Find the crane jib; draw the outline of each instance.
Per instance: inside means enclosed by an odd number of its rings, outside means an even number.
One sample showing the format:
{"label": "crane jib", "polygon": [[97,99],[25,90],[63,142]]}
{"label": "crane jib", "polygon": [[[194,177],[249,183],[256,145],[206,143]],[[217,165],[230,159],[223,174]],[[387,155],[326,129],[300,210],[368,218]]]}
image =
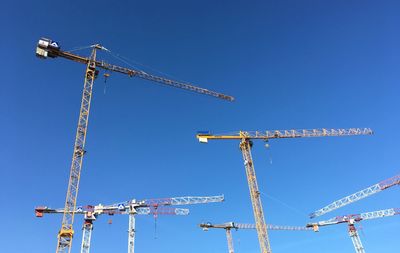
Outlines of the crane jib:
{"label": "crane jib", "polygon": [[[143,79],[148,80],[177,88],[215,97],[224,100],[233,101],[234,97],[213,91],[206,89],[187,83],[180,82],[162,77],[157,76],[146,73],[142,71],[119,66],[107,63],[108,62],[102,61],[94,60],[96,66],[105,70],[119,73],[127,75],[131,77],[135,76]],[[68,52],[62,51],[58,44],[48,39],[42,38],[39,42],[36,51],[36,55],[41,58],[45,58],[49,57],[51,58],[60,57],[84,64],[86,64],[91,60],[85,57]],[[91,47],[94,49],[105,49],[98,44]]]}

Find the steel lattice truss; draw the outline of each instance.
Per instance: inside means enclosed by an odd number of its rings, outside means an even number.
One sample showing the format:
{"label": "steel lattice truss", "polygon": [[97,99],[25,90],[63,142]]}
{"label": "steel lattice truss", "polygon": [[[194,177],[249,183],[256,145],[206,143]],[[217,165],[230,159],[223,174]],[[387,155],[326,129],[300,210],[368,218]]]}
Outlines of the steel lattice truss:
{"label": "steel lattice truss", "polygon": [[[79,207],[72,213],[77,214],[81,214],[85,215],[89,213],[93,214],[97,216],[104,214],[108,215],[123,214],[129,214],[129,208],[120,211],[115,208],[111,208],[111,210],[108,206],[98,205],[97,206],[93,206]],[[135,214],[142,215],[158,214],[165,215],[189,215],[189,209],[181,208],[170,208],[164,207],[157,209],[157,212],[149,207],[136,207],[135,210]],[[54,209],[46,207],[39,207],[35,209],[36,216],[41,217],[44,213],[51,214],[63,214],[65,210],[61,208],[57,209]]]}
{"label": "steel lattice truss", "polygon": [[265,219],[258,186],[255,171],[253,162],[251,154],[251,145],[249,140],[245,140],[240,143],[240,148],[242,152],[247,178],[251,199],[253,209],[253,213],[255,218],[256,228],[259,241],[260,247],[262,253],[271,253],[271,249]]}
{"label": "steel lattice truss", "polygon": [[151,206],[166,205],[181,205],[198,204],[211,203],[220,202],[224,201],[224,196],[222,195],[217,195],[219,196],[201,197],[193,196],[181,197],[165,198],[144,200],[143,202],[147,205]]}
{"label": "steel lattice truss", "polygon": [[71,247],[73,235],[73,229],[72,225],[74,220],[74,212],[76,205],[76,201],[78,193],[80,177],[82,167],[83,157],[85,153],[84,149],[85,145],[88,122],[92,93],[93,85],[95,77],[95,68],[96,48],[94,48],[91,57],[87,64],[85,78],[79,117],[74,146],[67,193],[65,203],[62,225],[58,235],[57,252],[71,252]]}
{"label": "steel lattice truss", "polygon": [[258,139],[266,141],[270,139],[301,138],[306,137],[318,137],[341,136],[366,135],[370,135],[373,133],[371,129],[367,128],[332,129],[323,128],[323,129],[282,130],[262,131],[244,131],[222,134],[213,134],[207,131],[205,132],[199,132],[196,136],[201,143],[206,143],[210,140],[240,140],[240,148],[242,152],[247,178],[251,199],[255,221],[260,247],[262,253],[271,253],[270,243],[268,237],[267,226],[265,222],[261,201],[259,196],[260,194],[258,187],[253,161],[251,155],[252,139]]}
{"label": "steel lattice truss", "polygon": [[400,183],[400,175],[397,175],[393,177],[385,180],[372,186],[345,197],[330,204],[310,214],[311,219],[312,218],[317,217],[327,213],[344,206],[360,200],[389,188],[395,185],[399,185]]}
{"label": "steel lattice truss", "polygon": [[229,253],[234,253],[233,241],[232,236],[230,229],[226,229],[226,234],[228,246]]}
{"label": "steel lattice truss", "polygon": [[[255,224],[237,223],[233,222],[229,222],[227,223],[219,224],[203,223],[199,225],[201,228],[205,229],[212,228],[233,229],[256,229],[256,225]],[[312,228],[301,226],[296,226],[278,225],[274,225],[268,224],[266,225],[268,230],[279,230],[300,231],[312,231]]]}
{"label": "steel lattice truss", "polygon": [[341,136],[366,135],[370,135],[374,132],[369,128],[359,128],[337,129],[333,129],[323,128],[321,129],[302,129],[298,130],[294,129],[290,130],[278,130],[256,131],[242,131],[230,133],[222,134],[212,134],[209,132],[200,132],[196,135],[200,142],[207,142],[208,139],[241,139],[245,138],[254,139],[261,139],[268,140],[266,139],[289,138],[318,137]]}
{"label": "steel lattice truss", "polygon": [[366,220],[375,219],[379,218],[392,216],[400,214],[400,208],[391,208],[389,209],[379,210],[377,211],[367,212],[359,214],[355,214],[340,216],[334,217],[330,219],[323,221],[312,223],[307,224],[307,227],[318,226],[323,226],[339,224],[341,223],[358,222],[362,220]]}
{"label": "steel lattice truss", "polygon": [[[149,207],[139,207],[131,206],[127,208],[122,210],[118,210],[116,206],[108,206],[99,205],[95,206],[91,206],[79,207],[72,213],[84,215],[84,221],[82,239],[81,249],[81,253],[89,253],[90,249],[92,232],[93,228],[93,221],[95,221],[98,216],[103,215],[111,215],[120,214],[129,215],[128,245],[128,253],[134,253],[135,227],[135,215],[149,215],[151,214],[155,216],[162,215],[189,215],[189,209],[177,208],[172,208],[163,206],[155,210]],[[63,214],[65,209],[53,209],[46,207],[39,207],[35,209],[36,217],[42,217],[44,213],[53,214]]]}
{"label": "steel lattice truss", "polygon": [[136,70],[118,66],[111,64],[106,63],[102,61],[97,61],[98,67],[111,71],[117,72],[128,75],[132,77],[133,76],[152,81],[177,88],[188,90],[194,92],[203,94],[211,96],[230,101],[232,101],[235,99],[231,96],[225,95],[221,93],[198,87],[188,83],[179,82],[162,77],[157,76],[146,73],[144,71]]}
{"label": "steel lattice truss", "polygon": [[365,253],[365,251],[358,233],[356,228],[355,228],[354,224],[349,224],[348,228],[349,230],[349,235],[352,241],[354,248],[356,252],[357,253]]}
{"label": "steel lattice truss", "polygon": [[85,145],[92,94],[93,85],[99,71],[96,67],[109,71],[122,73],[131,76],[135,76],[161,84],[190,91],[219,98],[224,100],[233,101],[233,97],[189,84],[179,82],[165,78],[156,76],[140,71],[126,68],[110,64],[96,60],[96,50],[110,51],[98,44],[91,46],[92,50],[91,56],[88,58],[62,51],[57,42],[42,37],[37,44],[36,52],[36,56],[43,59],[60,57],[87,65],[85,76],[84,86],[78,123],[74,147],[71,167],[62,223],[58,236],[57,248],[56,252],[71,252],[71,248],[74,231],[73,230],[74,214],[79,188],[79,184],[82,166],[83,157],[85,153],[84,149]]}
{"label": "steel lattice truss", "polygon": [[377,211],[367,212],[359,214],[354,214],[334,217],[328,220],[316,222],[307,224],[307,227],[311,227],[317,232],[320,226],[326,226],[339,224],[343,223],[347,223],[348,227],[349,235],[352,241],[356,253],[365,253],[365,251],[360,238],[354,224],[363,220],[368,220],[397,215],[400,214],[400,208],[391,208],[389,209],[379,210]]}
{"label": "steel lattice truss", "polygon": [[66,213],[66,210],[61,208],[57,209],[53,209],[46,207],[39,207],[35,209],[36,216],[41,217],[46,213],[55,214],[67,213],[70,215],[83,214],[85,218],[85,222],[83,228],[83,235],[81,249],[81,253],[89,253],[91,236],[93,227],[93,222],[99,215],[108,214],[108,215],[121,214],[129,215],[128,246],[128,253],[134,253],[135,229],[135,215],[147,215],[152,214],[156,217],[159,215],[189,215],[189,209],[179,208],[171,208],[170,205],[180,205],[201,204],[219,202],[224,201],[224,195],[218,195],[216,196],[191,196],[140,200],[142,201],[131,200],[109,205],[102,205],[100,204],[95,206],[87,205],[89,206],[78,207],[73,211],[69,210]]}
{"label": "steel lattice truss", "polygon": [[[221,224],[213,224],[209,222],[207,223],[198,224],[202,229],[206,231],[210,228],[225,229],[226,231],[226,236],[228,245],[228,249],[229,253],[234,253],[233,241],[232,238],[231,229],[236,229],[234,230],[243,229],[255,229],[258,227],[254,224],[248,224],[229,222]],[[312,231],[312,228],[293,226],[288,226],[270,225],[266,225],[267,229],[270,230],[281,230],[302,231]]]}
{"label": "steel lattice truss", "polygon": [[326,226],[339,224],[344,223],[348,223],[349,235],[353,244],[356,253],[365,253],[364,247],[362,244],[356,228],[354,224],[363,220],[368,220],[397,215],[400,214],[400,208],[391,208],[377,211],[369,212],[358,214],[353,214],[334,217],[328,220],[311,223],[307,224],[307,227],[311,227],[317,232],[320,226]]}
{"label": "steel lattice truss", "polygon": [[85,223],[83,226],[83,231],[81,249],[81,253],[88,253],[90,252],[90,248],[91,236],[93,228],[93,224],[90,222],[86,223],[85,221]]}
{"label": "steel lattice truss", "polygon": [[[232,101],[234,100],[234,97],[210,90],[196,86],[192,84],[180,82],[162,77],[153,75],[140,70],[128,68],[111,64],[104,61],[97,60],[95,63],[97,67],[108,71],[115,72],[127,75],[131,77],[137,77],[157,83],[193,92],[211,96],[221,99]],[[59,47],[49,46],[44,47],[40,42],[36,53],[38,57],[44,58],[51,57],[51,58],[60,57],[77,62],[84,64],[88,64],[91,59],[78,55],[74,54],[70,52],[62,51]],[[92,46],[92,47],[103,50],[103,51],[110,52],[109,50],[98,44],[97,44]],[[51,42],[51,40],[47,39],[40,39],[42,41],[46,40]]]}

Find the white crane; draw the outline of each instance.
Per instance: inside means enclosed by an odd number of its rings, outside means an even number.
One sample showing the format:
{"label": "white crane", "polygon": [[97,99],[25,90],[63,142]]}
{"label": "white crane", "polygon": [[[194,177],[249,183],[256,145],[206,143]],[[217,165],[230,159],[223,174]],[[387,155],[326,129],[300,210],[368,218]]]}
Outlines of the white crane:
{"label": "white crane", "polygon": [[[207,222],[209,223],[203,223],[198,225],[205,231],[208,231],[210,228],[225,229],[226,233],[227,240],[228,246],[228,252],[230,253],[234,253],[233,240],[232,241],[231,229],[236,229],[234,230],[243,229],[256,229],[256,225],[254,224],[248,224],[229,222],[221,224],[214,224]],[[273,225],[267,224],[267,230],[280,230],[301,231],[313,231],[313,229],[312,228],[297,226],[289,226]]]}
{"label": "white crane", "polygon": [[353,243],[356,253],[365,253],[365,251],[357,231],[355,227],[355,223],[365,220],[375,219],[385,217],[392,216],[400,214],[400,208],[391,208],[383,210],[376,211],[363,213],[359,214],[355,214],[340,216],[335,217],[328,220],[316,222],[307,224],[307,227],[313,228],[317,232],[319,231],[319,227],[323,226],[334,225],[343,223],[347,223],[348,227],[349,235]]}
{"label": "white crane", "polygon": [[[170,208],[167,206],[178,205],[205,204],[206,203],[220,202],[224,201],[224,195],[219,195],[217,196],[210,196],[204,197],[194,196],[153,199],[149,199],[138,201],[134,199],[110,205],[103,205],[79,207],[74,211],[74,214],[84,214],[84,219],[83,232],[82,236],[81,253],[89,253],[91,238],[93,227],[93,223],[99,215],[106,214],[110,215],[121,214],[129,215],[128,242],[128,253],[134,253],[135,237],[135,215],[147,215],[152,214],[156,217],[159,215],[189,215],[189,209],[175,208]],[[44,213],[57,214],[63,214],[65,209],[53,209],[46,207],[36,207],[35,212],[37,217],[42,217]]]}
{"label": "white crane", "polygon": [[352,203],[372,195],[382,191],[396,185],[400,185],[400,174],[399,174],[395,176],[387,179],[355,193],[340,199],[310,214],[310,218],[314,218],[322,215]]}

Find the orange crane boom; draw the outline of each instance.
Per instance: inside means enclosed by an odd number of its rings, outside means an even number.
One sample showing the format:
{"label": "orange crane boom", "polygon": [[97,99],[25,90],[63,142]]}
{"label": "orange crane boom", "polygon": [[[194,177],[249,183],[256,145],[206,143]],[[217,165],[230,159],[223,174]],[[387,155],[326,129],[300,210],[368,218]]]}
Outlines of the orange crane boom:
{"label": "orange crane boom", "polygon": [[92,94],[93,85],[99,71],[98,68],[124,74],[131,76],[135,76],[155,82],[174,87],[202,94],[208,95],[233,102],[233,97],[191,85],[148,74],[142,71],[122,67],[110,64],[103,61],[98,61],[96,57],[98,50],[109,50],[98,44],[91,46],[92,50],[90,57],[86,58],[69,52],[62,51],[57,42],[42,37],[37,44],[36,55],[41,58],[53,58],[60,57],[84,64],[86,65],[86,70],[79,117],[74,146],[68,186],[61,228],[58,234],[57,252],[71,252],[72,241],[74,232],[73,230],[74,214],[79,188],[79,184],[83,159],[85,152],[85,145]]}
{"label": "orange crane boom", "polygon": [[260,197],[260,193],[257,182],[251,151],[253,139],[260,139],[266,141],[270,139],[295,138],[312,137],[344,136],[361,135],[368,135],[372,134],[372,130],[368,128],[333,129],[328,129],[324,128],[324,129],[283,130],[263,131],[242,131],[225,134],[212,134],[209,132],[199,132],[196,137],[203,143],[207,143],[210,140],[240,140],[240,148],[242,152],[247,178],[256,226],[260,247],[262,253],[271,253],[270,243],[268,238],[267,225],[265,221],[264,214]]}

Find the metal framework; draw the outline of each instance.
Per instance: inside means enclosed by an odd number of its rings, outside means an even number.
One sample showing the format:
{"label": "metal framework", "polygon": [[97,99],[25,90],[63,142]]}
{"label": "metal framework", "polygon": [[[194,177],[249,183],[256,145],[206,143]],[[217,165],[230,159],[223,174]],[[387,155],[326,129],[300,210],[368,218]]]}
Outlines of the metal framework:
{"label": "metal framework", "polygon": [[83,230],[82,236],[81,253],[88,253],[90,252],[90,248],[91,238],[93,227],[93,222],[96,218],[93,213],[89,212],[85,214],[84,218],[84,222],[82,230]]}
{"label": "metal framework", "polygon": [[226,231],[227,241],[228,245],[228,249],[229,253],[234,253],[233,241],[231,233],[231,229],[225,229]]}
{"label": "metal framework", "polygon": [[[89,253],[91,236],[93,228],[93,223],[99,215],[108,214],[108,215],[123,214],[129,214],[128,237],[128,253],[134,253],[135,239],[135,215],[148,215],[152,214],[156,217],[159,215],[189,215],[189,209],[177,208],[168,208],[172,205],[177,206],[182,205],[201,204],[223,202],[225,197],[221,195],[216,196],[198,196],[176,197],[170,198],[148,199],[137,201],[135,199],[118,203],[109,205],[101,205],[101,204],[94,206],[89,205],[84,207],[79,207],[74,211],[69,211],[75,214],[84,214],[84,221],[81,250],[81,253]],[[42,217],[45,213],[52,214],[59,214],[64,213],[64,209],[53,209],[46,207],[36,207],[35,212],[37,217]]]}
{"label": "metal framework", "polygon": [[270,244],[267,231],[266,223],[264,217],[262,205],[260,197],[260,194],[257,182],[254,166],[251,154],[251,143],[249,139],[243,139],[240,144],[240,148],[242,152],[248,183],[255,220],[256,227],[257,231],[258,239],[260,243],[261,252],[271,252]]}
{"label": "metal framework", "polygon": [[[151,199],[143,200],[138,202],[135,200],[131,200],[127,208],[129,208],[129,219],[128,242],[128,253],[134,253],[135,237],[135,221],[136,207],[141,206],[146,206],[156,210],[161,206],[180,205],[184,205],[201,204],[221,202],[225,200],[223,195],[219,195],[217,196],[206,196],[208,197],[194,196],[181,197],[165,198]],[[120,209],[122,204],[117,204]],[[180,212],[181,210],[176,209],[176,212]]]}
{"label": "metal framework", "polygon": [[[206,231],[210,228],[232,229],[238,230],[239,229],[256,229],[256,225],[254,224],[238,223],[233,222],[230,222],[221,224],[203,223],[198,225],[202,228],[202,229]],[[270,230],[278,230],[299,231],[313,231],[313,229],[309,227],[300,226],[296,226],[278,225],[267,224],[267,229]]]}
{"label": "metal framework", "polygon": [[207,143],[210,140],[240,140],[240,148],[242,152],[252,204],[255,221],[260,248],[262,253],[271,253],[271,250],[268,236],[267,227],[265,220],[256,177],[253,161],[251,154],[252,142],[253,139],[260,139],[266,141],[270,139],[300,138],[309,137],[347,136],[360,135],[369,135],[373,133],[371,129],[367,128],[332,129],[321,129],[286,130],[258,131],[242,131],[224,134],[213,134],[209,132],[199,132],[196,137],[203,143]]}
{"label": "metal framework", "polygon": [[144,200],[145,204],[150,205],[148,206],[169,205],[179,205],[198,204],[207,203],[220,202],[224,201],[224,195],[220,195],[216,196],[202,197],[196,196],[178,197],[168,198],[164,198],[154,199]]}
{"label": "metal framework", "polygon": [[[164,207],[160,207],[156,209],[149,207],[136,207],[132,213],[129,208],[119,210],[114,206],[105,206],[101,205],[93,206],[78,207],[74,212],[76,214],[84,214],[84,224],[82,229],[83,231],[82,236],[81,253],[89,253],[90,251],[91,240],[93,227],[93,223],[98,216],[105,214],[109,215],[122,214],[129,214],[128,247],[128,252],[133,252],[134,247],[135,233],[135,215],[189,215],[189,209],[175,208]],[[35,209],[36,217],[43,217],[44,213],[51,214],[63,214],[65,210],[61,209],[53,209],[46,207],[39,207]]]}
{"label": "metal framework", "polygon": [[334,217],[328,220],[311,223],[308,223],[306,226],[313,229],[316,232],[318,232],[320,226],[326,226],[339,224],[344,223],[348,223],[348,229],[349,235],[352,241],[356,253],[365,253],[365,250],[363,246],[360,238],[356,228],[354,224],[363,220],[367,220],[380,218],[392,216],[400,214],[400,208],[392,208],[388,209],[380,210],[377,211],[367,212],[359,214],[353,214],[341,216]]}
{"label": "metal framework", "polygon": [[234,101],[233,97],[188,84],[148,74],[142,71],[122,67],[102,61],[96,61],[96,50],[108,50],[99,44],[93,45],[91,54],[89,58],[84,57],[67,52],[61,50],[57,42],[44,38],[39,40],[36,50],[36,56],[43,58],[53,58],[60,57],[84,64],[86,65],[86,70],[80,111],[73,152],[66,198],[64,208],[64,213],[61,228],[58,234],[58,240],[56,252],[71,252],[72,241],[74,232],[73,230],[74,214],[73,210],[75,210],[83,159],[85,152],[85,144],[93,87],[94,81],[98,74],[97,67],[109,71],[121,73],[130,76],[134,76],[168,86],[182,89],[202,94],[211,96],[230,101]]}
{"label": "metal framework", "polygon": [[135,241],[135,237],[136,229],[135,231],[136,226],[135,219],[135,213],[132,211],[130,211],[129,216],[128,234],[128,253],[133,253],[134,251]]}
{"label": "metal framework", "polygon": [[[213,228],[221,229],[225,229],[226,233],[228,248],[228,252],[230,253],[234,253],[234,249],[231,231],[231,229],[236,229],[234,230],[243,229],[256,229],[256,225],[254,224],[247,224],[239,223],[230,222],[221,224],[203,223],[198,225],[205,231],[208,231],[208,229]],[[313,229],[312,228],[296,226],[288,226],[272,225],[268,224],[267,227],[268,230],[281,230],[302,231],[313,231]]]}
{"label": "metal framework", "polygon": [[357,253],[365,253],[365,251],[359,236],[357,231],[354,225],[349,223],[348,227],[349,235],[351,239],[356,252]]}
{"label": "metal framework", "polygon": [[208,131],[204,132],[200,132],[196,135],[200,142],[207,142],[208,140],[219,139],[223,139],[242,140],[243,138],[268,140],[268,139],[291,138],[317,137],[340,136],[368,135],[374,134],[370,128],[359,128],[337,129],[333,129],[323,128],[321,129],[301,129],[279,130],[255,131],[240,131],[231,133],[219,134],[212,134]]}
{"label": "metal framework", "polygon": [[74,220],[74,212],[70,211],[75,210],[81,172],[83,157],[85,153],[84,149],[85,145],[91,101],[93,85],[95,77],[96,66],[95,62],[96,58],[96,51],[99,47],[93,47],[92,53],[87,64],[83,90],[80,111],[74,146],[68,186],[64,210],[61,229],[58,234],[58,243],[56,252],[64,252],[71,247],[73,235],[74,234],[72,225]]}
{"label": "metal framework", "polygon": [[382,191],[396,185],[400,185],[400,174],[380,182],[367,188],[345,197],[334,202],[310,214],[310,218],[314,218],[320,216],[344,206],[360,200],[367,197]]}

